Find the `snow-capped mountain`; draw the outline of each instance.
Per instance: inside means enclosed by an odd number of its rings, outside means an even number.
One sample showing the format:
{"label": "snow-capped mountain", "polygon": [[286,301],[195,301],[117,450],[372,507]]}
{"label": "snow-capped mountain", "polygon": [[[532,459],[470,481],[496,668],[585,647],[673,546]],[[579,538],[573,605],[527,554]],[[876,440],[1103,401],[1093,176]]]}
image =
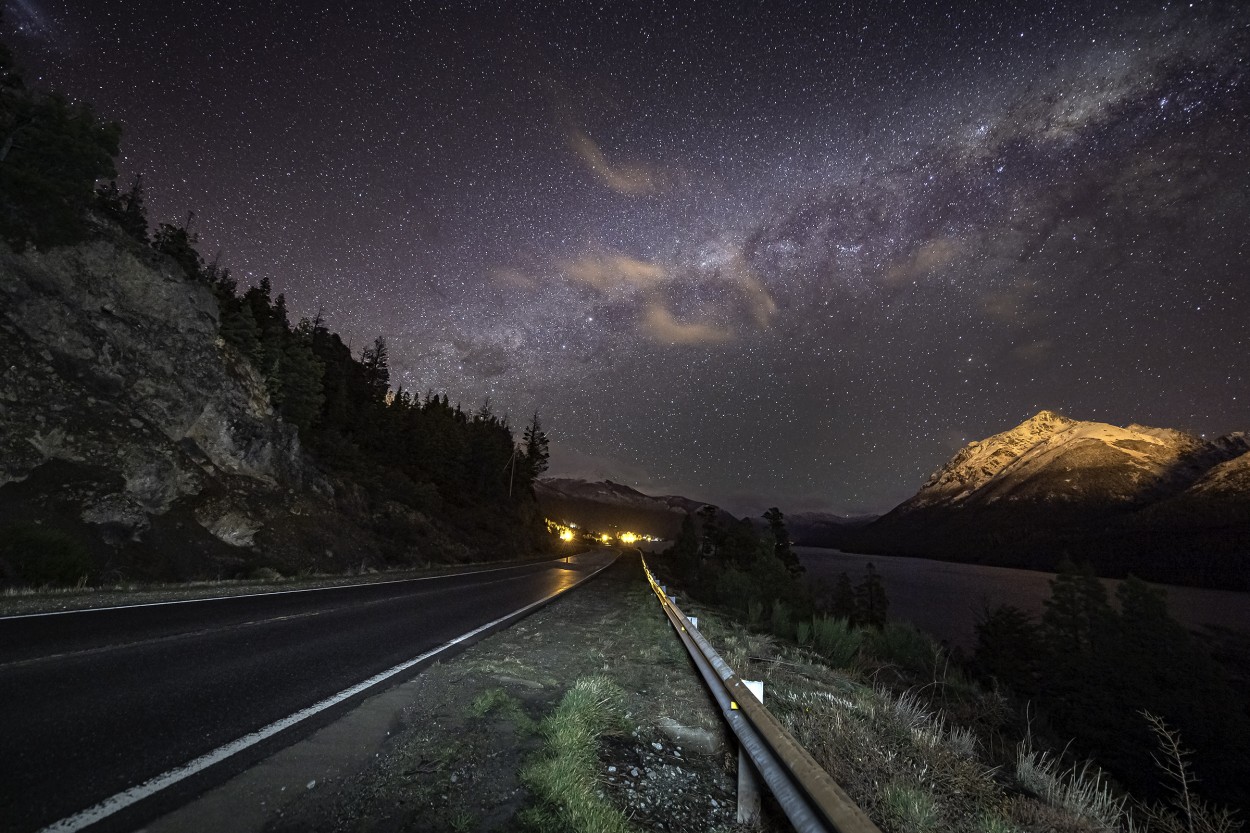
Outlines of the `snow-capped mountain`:
{"label": "snow-capped mountain", "polygon": [[1250,587],[1250,439],[1240,432],[1209,441],[1177,430],[1131,425],[1126,427],[1076,420],[1044,410],[1014,428],[966,446],[929,478],[918,493],[861,531],[848,546],[865,551],[928,556],[1003,565],[1051,568],[1065,555],[1089,560],[1105,575],[1133,572],[1156,580]]}
{"label": "snow-capped mountain", "polygon": [[1050,411],[1042,411],[1017,427],[984,440],[972,442],[933,475],[918,493],[894,511],[902,513],[935,506],[991,504],[1000,501],[1079,503],[1139,504],[1181,491],[1236,454],[1247,451],[1245,435],[1230,435],[1211,443],[1179,431],[1134,425],[1123,428],[1103,423],[1076,421]]}

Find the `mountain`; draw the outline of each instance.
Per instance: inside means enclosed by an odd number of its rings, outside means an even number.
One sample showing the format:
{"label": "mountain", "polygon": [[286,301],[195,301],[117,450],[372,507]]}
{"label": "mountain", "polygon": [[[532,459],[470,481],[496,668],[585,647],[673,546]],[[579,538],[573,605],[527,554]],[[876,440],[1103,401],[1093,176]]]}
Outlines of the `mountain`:
{"label": "mountain", "polygon": [[[564,478],[549,478],[536,482],[535,489],[540,505],[547,517],[594,531],[630,531],[669,540],[677,537],[686,514],[694,515],[703,507],[711,504],[675,495],[651,496],[610,480],[598,481]],[[848,531],[873,521],[876,516],[845,517],[826,513],[807,512],[785,515],[785,522],[793,542],[799,545],[825,547],[838,547]],[[717,507],[718,517],[723,524],[736,519],[729,513]],[[749,519],[761,529],[767,526],[761,516]]]}
{"label": "mountain", "polygon": [[1044,410],[1011,430],[969,444],[930,477],[915,495],[850,537],[846,545],[862,551],[926,556],[999,565],[1051,568],[1064,556],[1089,560],[1105,576],[1131,572],[1155,580],[1243,587],[1250,583],[1250,440],[1243,432],[1208,441],[1176,430],[1133,425],[1125,427],[1077,420]]}
{"label": "mountain", "polygon": [[595,482],[569,478],[547,478],[536,482],[535,491],[540,506],[547,517],[585,529],[604,532],[625,531],[671,540],[679,533],[685,515],[697,512],[705,503],[678,496],[650,496],[624,485],[608,480]]}
{"label": "mountain", "polygon": [[847,516],[817,512],[802,512],[785,515],[785,523],[791,539],[795,545],[830,548],[841,548],[852,532],[874,521],[879,516],[873,515]]}

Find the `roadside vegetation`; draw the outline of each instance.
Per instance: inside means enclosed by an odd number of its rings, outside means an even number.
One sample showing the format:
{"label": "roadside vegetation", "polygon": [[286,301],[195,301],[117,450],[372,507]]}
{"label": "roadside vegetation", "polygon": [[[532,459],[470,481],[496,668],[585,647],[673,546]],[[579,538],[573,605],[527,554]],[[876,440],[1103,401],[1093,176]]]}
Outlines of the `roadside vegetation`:
{"label": "roadside vegetation", "polygon": [[909,624],[889,619],[887,591],[872,566],[858,580],[843,574],[833,587],[810,588],[782,557],[789,541],[775,522],[761,535],[745,524],[729,529],[705,517],[691,518],[673,547],[648,562],[700,621],[700,628],[742,677],[765,680],[765,703],[886,833],[1147,830],[1235,833],[1242,821],[1222,806],[1244,807],[1250,771],[1246,764],[1246,703],[1238,701],[1220,668],[1167,614],[1161,591],[1133,579],[1121,585],[1118,611],[1092,574],[1068,564],[1055,580],[1040,624],[1009,607],[986,611],[973,659],[954,655]]}

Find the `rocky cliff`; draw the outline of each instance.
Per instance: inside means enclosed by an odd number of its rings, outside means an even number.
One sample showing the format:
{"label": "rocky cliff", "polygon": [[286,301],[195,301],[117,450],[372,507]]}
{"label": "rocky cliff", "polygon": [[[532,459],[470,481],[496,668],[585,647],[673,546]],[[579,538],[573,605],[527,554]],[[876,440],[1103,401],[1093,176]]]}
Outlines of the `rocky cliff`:
{"label": "rocky cliff", "polygon": [[[17,254],[0,244],[0,532],[34,525],[66,535],[89,551],[91,572],[100,578],[182,578],[245,575],[263,566],[282,570],[331,569],[375,560],[387,545],[370,528],[387,507],[371,507],[350,484],[323,476],[302,451],[296,430],[277,418],[260,376],[218,337],[218,306],[209,288],[189,280],[174,263],[119,235],[79,245]],[[20,564],[0,563],[1,579],[17,582]],[[413,527],[430,526],[410,512],[398,520]]]}

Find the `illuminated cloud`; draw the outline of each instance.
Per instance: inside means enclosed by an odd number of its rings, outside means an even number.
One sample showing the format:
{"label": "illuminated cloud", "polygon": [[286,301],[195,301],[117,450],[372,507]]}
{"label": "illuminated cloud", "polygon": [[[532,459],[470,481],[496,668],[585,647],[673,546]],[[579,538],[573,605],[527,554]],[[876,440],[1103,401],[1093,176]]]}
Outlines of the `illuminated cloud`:
{"label": "illuminated cloud", "polygon": [[747,299],[751,316],[758,327],[767,328],[773,315],[777,312],[777,304],[761,281],[744,265],[738,276],[738,284]]}
{"label": "illuminated cloud", "polygon": [[562,272],[570,279],[590,286],[602,292],[610,294],[652,288],[667,280],[668,276],[664,268],[653,263],[613,252],[597,252],[584,255],[578,259],[562,265]]}
{"label": "illuminated cloud", "polygon": [[924,243],[907,256],[897,260],[886,269],[884,279],[887,284],[894,285],[908,283],[932,274],[950,264],[961,252],[959,241],[952,238],[938,238]]}
{"label": "illuminated cloud", "polygon": [[660,343],[690,345],[723,343],[732,339],[733,333],[727,329],[704,323],[686,323],[678,321],[663,303],[657,301],[648,304],[644,315],[643,326],[652,339]]}
{"label": "illuminated cloud", "polygon": [[570,131],[569,140],[570,146],[585,164],[599,179],[605,185],[618,193],[633,195],[641,195],[655,193],[661,189],[662,183],[658,173],[644,166],[638,165],[612,165],[597,143],[583,131],[575,128]]}

